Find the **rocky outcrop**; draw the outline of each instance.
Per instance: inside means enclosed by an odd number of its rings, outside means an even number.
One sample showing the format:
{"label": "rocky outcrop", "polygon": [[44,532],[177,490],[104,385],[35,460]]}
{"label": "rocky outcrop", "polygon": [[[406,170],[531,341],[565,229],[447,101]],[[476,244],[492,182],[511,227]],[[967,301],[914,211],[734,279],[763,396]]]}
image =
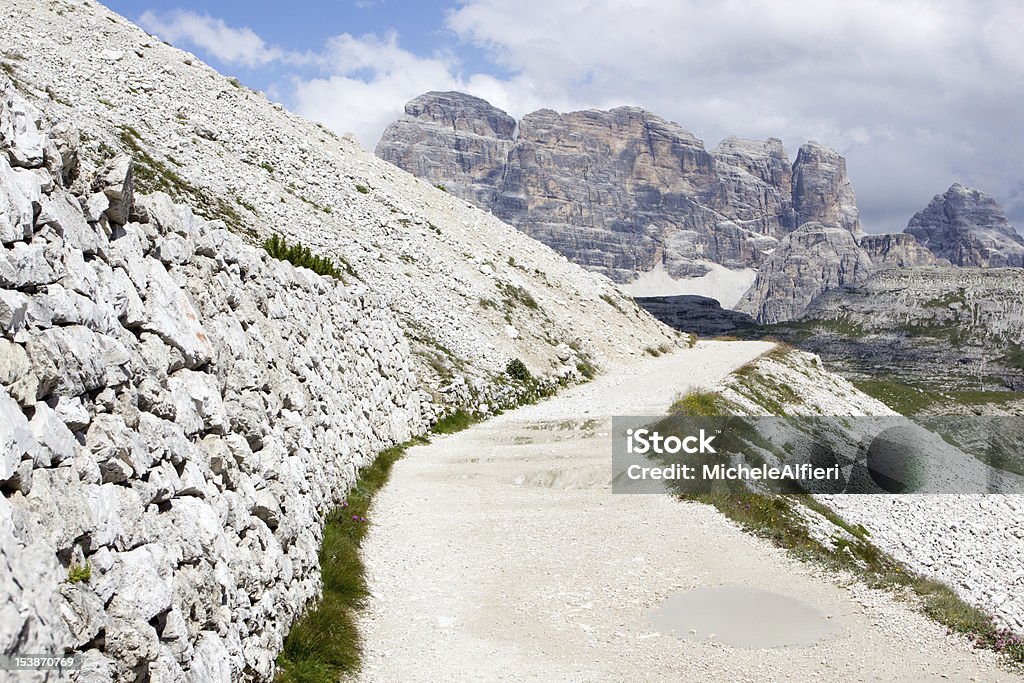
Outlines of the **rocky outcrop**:
{"label": "rocky outcrop", "polygon": [[1020,351],[1024,344],[1024,269],[961,268],[947,266],[879,270],[862,283],[845,286],[818,296],[805,311],[801,335],[814,332],[798,343],[824,356],[831,364],[852,376],[875,377],[882,368],[885,380],[946,389],[1024,390],[1024,369]]}
{"label": "rocky outcrop", "polygon": [[862,235],[857,242],[867,254],[876,268],[893,267],[912,267],[938,265],[948,265],[947,261],[938,258],[926,248],[919,244],[914,236],[906,233],[895,233],[891,234],[878,234]]}
{"label": "rocky outcrop", "polygon": [[852,186],[847,175],[845,159],[829,148],[814,142],[809,142],[801,146],[793,166],[793,208],[796,213],[796,225],[800,226],[808,222],[817,222],[830,227],[838,227],[857,235],[860,231],[859,215]]}
{"label": "rocky outcrop", "polygon": [[680,126],[635,107],[560,113],[545,109],[525,115],[512,136],[508,116],[474,97],[458,93],[429,93],[410,101],[404,117],[387,128],[376,150],[378,156],[491,212],[584,266],[624,283],[658,267],[677,278],[704,275],[709,261],[736,268],[760,265],[782,237],[806,221],[817,221],[854,232],[860,228],[843,157],[819,145],[807,144],[795,164],[790,164],[780,140],[752,141],[729,137],[710,153],[701,141]]}
{"label": "rocky outcrop", "polygon": [[914,235],[918,241],[936,255],[958,266],[997,267],[1024,267],[1024,239],[1009,223],[1002,209],[992,197],[978,190],[955,184],[944,193],[935,196],[927,207],[912,217],[905,232]]}
{"label": "rocky outcrop", "polygon": [[819,223],[809,223],[783,238],[779,246],[760,269],[754,283],[737,306],[737,310],[749,314],[762,323],[775,323],[800,317],[814,298],[825,291],[847,284],[854,284],[864,282],[873,270],[872,262],[858,245],[852,233],[844,229],[825,226]]}

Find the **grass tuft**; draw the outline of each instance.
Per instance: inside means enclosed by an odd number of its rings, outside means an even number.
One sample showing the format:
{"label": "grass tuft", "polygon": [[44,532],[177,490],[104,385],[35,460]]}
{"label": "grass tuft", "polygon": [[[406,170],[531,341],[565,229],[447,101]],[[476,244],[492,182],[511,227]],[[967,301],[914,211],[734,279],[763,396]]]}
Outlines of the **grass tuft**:
{"label": "grass tuft", "polygon": [[438,434],[453,434],[464,430],[476,423],[480,421],[479,417],[463,409],[459,409],[447,415],[432,426],[432,432]]}
{"label": "grass tuft", "polygon": [[668,413],[675,416],[706,417],[719,416],[728,414],[725,400],[720,393],[711,391],[691,390],[674,401]]}
{"label": "grass tuft", "polygon": [[80,583],[88,583],[91,578],[91,563],[87,561],[82,565],[74,564],[69,567],[68,574],[68,581],[73,584]]}

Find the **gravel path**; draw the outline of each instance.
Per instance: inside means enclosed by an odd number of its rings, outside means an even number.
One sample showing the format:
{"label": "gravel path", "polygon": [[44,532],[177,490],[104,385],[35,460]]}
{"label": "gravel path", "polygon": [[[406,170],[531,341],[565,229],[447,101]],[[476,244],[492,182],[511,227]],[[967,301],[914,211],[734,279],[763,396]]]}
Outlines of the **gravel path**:
{"label": "gravel path", "polygon": [[[634,362],[546,402],[510,412],[461,433],[409,451],[376,501],[364,550],[373,597],[360,622],[366,649],[361,681],[507,681],[908,680],[1021,680],[999,667],[992,652],[973,652],[965,641],[888,596],[856,584],[840,587],[832,575],[790,559],[785,552],[744,533],[709,506],[680,502],[666,496],[613,496],[609,491],[611,414],[662,414],[678,392],[692,386],[713,386],[731,371],[771,347],[765,343],[703,342],[694,349]],[[688,632],[681,638],[657,633],[648,613],[675,591],[714,586],[743,586],[765,589],[803,601],[833,620],[837,632],[812,645],[765,649],[733,648]]]}

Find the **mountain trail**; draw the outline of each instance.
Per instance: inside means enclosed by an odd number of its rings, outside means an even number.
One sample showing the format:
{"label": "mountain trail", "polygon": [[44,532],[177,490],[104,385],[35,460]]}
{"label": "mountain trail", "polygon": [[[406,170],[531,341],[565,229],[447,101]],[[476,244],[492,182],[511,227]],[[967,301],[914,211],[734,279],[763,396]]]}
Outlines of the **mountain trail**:
{"label": "mountain trail", "polygon": [[[805,564],[765,540],[749,536],[710,507],[656,495],[612,495],[609,485],[611,467],[610,418],[614,415],[663,414],[679,391],[716,386],[731,372],[772,347],[761,342],[702,342],[692,349],[622,365],[591,382],[542,403],[509,412],[459,433],[410,450],[376,500],[364,551],[372,597],[360,623],[365,655],[360,681],[474,680],[499,681],[911,680],[1019,680],[986,651],[972,651],[969,643],[887,595]],[[806,622],[798,645],[760,649],[724,645],[725,631],[660,633],[651,616],[669,596],[675,604],[711,593],[722,614],[689,614],[708,623],[734,628],[769,636],[786,632],[795,613]],[[767,595],[769,608],[754,603]]]}

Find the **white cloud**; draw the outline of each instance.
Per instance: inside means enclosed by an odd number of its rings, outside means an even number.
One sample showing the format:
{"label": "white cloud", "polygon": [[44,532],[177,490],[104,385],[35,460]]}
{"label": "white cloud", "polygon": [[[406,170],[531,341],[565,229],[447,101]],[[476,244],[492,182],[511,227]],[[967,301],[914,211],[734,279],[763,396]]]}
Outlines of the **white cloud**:
{"label": "white cloud", "polygon": [[180,10],[160,15],[150,11],[143,13],[139,20],[140,25],[148,31],[167,41],[180,45],[190,45],[205,51],[227,64],[256,67],[284,58],[286,54],[280,49],[267,46],[263,39],[248,27],[236,28],[226,25],[222,19]]}
{"label": "white cloud", "polygon": [[[801,1],[771,0],[570,0],[554,3],[549,0],[465,0],[447,15],[449,29],[490,52],[496,61],[525,79],[566,94],[579,107],[599,106],[612,96],[647,108],[688,128],[711,145],[730,134],[761,138],[773,135],[784,138],[791,155],[806,139],[817,139],[847,154],[851,175],[869,228],[899,230],[914,211],[955,180],[975,185],[1012,204],[1013,189],[1024,180],[1024,145],[1018,122],[1024,103],[1024,7],[1017,1],[919,0]],[[1012,217],[1024,229],[1024,213]]]}

